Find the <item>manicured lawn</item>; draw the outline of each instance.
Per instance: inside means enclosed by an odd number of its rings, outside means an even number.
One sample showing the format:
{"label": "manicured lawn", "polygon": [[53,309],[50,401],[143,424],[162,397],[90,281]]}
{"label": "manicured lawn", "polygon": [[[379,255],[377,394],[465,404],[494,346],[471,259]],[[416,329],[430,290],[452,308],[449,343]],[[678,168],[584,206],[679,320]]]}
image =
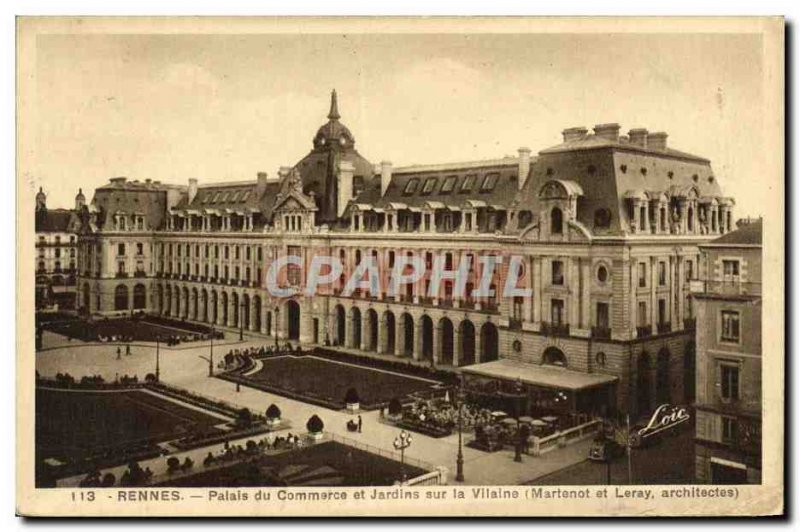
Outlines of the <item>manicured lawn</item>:
{"label": "manicured lawn", "polygon": [[194,336],[197,332],[186,329],[182,329],[179,322],[168,324],[158,324],[139,319],[129,319],[105,319],[90,321],[79,319],[43,322],[42,326],[46,329],[62,335],[86,341],[97,341],[101,338],[110,339],[115,336],[118,341],[143,341],[154,342],[158,336],[163,342],[172,337]]}
{"label": "manicured lawn", "polygon": [[[401,478],[403,470],[400,462],[336,442],[326,442],[303,449],[270,456],[263,455],[255,459],[220,468],[165,482],[164,486],[189,487],[237,487],[278,486],[382,486],[391,485]],[[405,464],[404,471],[409,479],[425,473],[422,469]]]}
{"label": "manicured lawn", "polygon": [[368,408],[381,403],[387,402],[394,397],[403,397],[413,392],[430,389],[436,382],[327,360],[311,356],[286,356],[262,359],[263,367],[256,373],[245,378],[258,384],[262,383],[276,390],[284,390],[293,394],[323,400],[344,406],[344,398],[347,390],[352,387],[356,389],[360,398],[362,408]]}
{"label": "manicured lawn", "polygon": [[192,432],[206,432],[217,431],[213,427],[226,421],[142,391],[119,391],[101,392],[36,389],[36,452],[39,459],[54,458],[66,462],[73,462],[95,456],[121,455],[146,448],[157,443],[177,438]]}

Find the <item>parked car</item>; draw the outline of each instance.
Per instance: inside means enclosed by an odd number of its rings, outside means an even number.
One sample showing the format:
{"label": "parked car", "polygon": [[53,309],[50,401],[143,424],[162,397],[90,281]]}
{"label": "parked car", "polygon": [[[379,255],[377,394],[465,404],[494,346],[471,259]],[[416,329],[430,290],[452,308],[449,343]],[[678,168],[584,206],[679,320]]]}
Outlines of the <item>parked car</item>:
{"label": "parked car", "polygon": [[589,450],[588,458],[591,460],[605,462],[618,458],[624,455],[624,447],[614,440],[600,436],[593,440]]}

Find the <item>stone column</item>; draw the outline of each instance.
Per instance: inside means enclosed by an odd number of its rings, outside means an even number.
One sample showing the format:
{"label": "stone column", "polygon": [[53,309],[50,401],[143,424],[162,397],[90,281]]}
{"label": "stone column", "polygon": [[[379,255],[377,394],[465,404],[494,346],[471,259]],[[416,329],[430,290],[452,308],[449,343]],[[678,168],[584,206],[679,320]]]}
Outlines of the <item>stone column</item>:
{"label": "stone column", "polygon": [[579,327],[581,323],[580,316],[580,298],[581,294],[579,289],[580,285],[580,272],[579,263],[580,259],[576,259],[569,257],[566,262],[567,272],[565,283],[570,289],[569,301],[568,303],[569,307],[567,310],[568,322],[573,327]]}
{"label": "stone column", "polygon": [[443,351],[441,343],[443,339],[442,337],[441,324],[439,323],[434,323],[432,329],[432,351],[431,356],[433,364],[436,365],[440,362],[441,356],[442,351]]}
{"label": "stone column", "polygon": [[475,329],[475,340],[474,344],[475,348],[475,364],[481,363],[483,355],[483,346],[481,341],[480,331],[483,324],[475,324],[474,331]]}
{"label": "stone column", "polygon": [[459,326],[454,326],[453,332],[454,336],[453,343],[453,365],[458,368],[461,364],[462,355],[463,351],[463,345],[462,326],[459,322]]}
{"label": "stone column", "polygon": [[658,311],[657,302],[656,290],[657,282],[657,266],[658,262],[655,257],[650,257],[649,261],[650,287],[650,322],[653,334],[656,334],[657,330],[657,309]]}
{"label": "stone column", "polygon": [[635,199],[632,200],[633,206],[633,215],[632,232],[635,233],[640,232],[640,210],[641,200]]}
{"label": "stone column", "polygon": [[532,303],[533,307],[533,315],[532,320],[536,327],[539,327],[542,320],[542,268],[542,262],[541,257],[534,257],[533,260],[532,276],[533,282],[533,291],[532,295],[533,299]]}
{"label": "stone column", "polygon": [[403,355],[405,347],[405,336],[404,319],[400,316],[395,318],[395,340],[394,355],[399,357]]}
{"label": "stone column", "polygon": [[581,329],[591,329],[591,283],[592,279],[591,264],[591,260],[587,258],[581,260],[580,264],[581,286]]}
{"label": "stone column", "polygon": [[375,351],[379,354],[383,354],[386,353],[387,349],[388,332],[386,330],[387,326],[384,321],[383,316],[376,314],[377,339],[377,343]]}

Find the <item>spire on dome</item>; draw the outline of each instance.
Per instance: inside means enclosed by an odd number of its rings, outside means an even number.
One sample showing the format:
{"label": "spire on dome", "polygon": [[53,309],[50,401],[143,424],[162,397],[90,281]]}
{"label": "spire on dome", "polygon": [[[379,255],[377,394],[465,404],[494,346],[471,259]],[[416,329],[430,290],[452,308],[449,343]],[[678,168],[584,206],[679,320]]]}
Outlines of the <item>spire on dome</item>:
{"label": "spire on dome", "polygon": [[331,103],[330,110],[328,116],[329,120],[337,120],[341,117],[338,111],[337,94],[335,89],[333,89],[331,95]]}

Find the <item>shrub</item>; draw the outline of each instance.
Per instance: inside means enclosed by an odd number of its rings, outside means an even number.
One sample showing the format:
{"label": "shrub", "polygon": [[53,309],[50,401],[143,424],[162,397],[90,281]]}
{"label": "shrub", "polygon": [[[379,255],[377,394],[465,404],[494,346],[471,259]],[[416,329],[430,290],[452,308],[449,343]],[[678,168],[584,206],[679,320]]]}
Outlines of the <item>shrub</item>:
{"label": "shrub", "polygon": [[148,383],[152,383],[157,381],[155,374],[151,373],[148,373],[145,377],[145,382]]}
{"label": "shrub", "polygon": [[306,426],[307,430],[311,433],[318,433],[322,432],[324,428],[324,423],[316,414],[311,416],[307,422]]}
{"label": "shrub", "polygon": [[173,456],[167,459],[167,466],[168,472],[173,473],[171,472],[177,471],[180,467],[180,461],[177,457]]}
{"label": "shrub", "polygon": [[108,472],[103,476],[101,484],[102,487],[112,487],[114,486],[116,482],[116,478],[114,474],[110,472]]}
{"label": "shrub", "polygon": [[344,402],[350,404],[355,403],[359,403],[360,399],[357,390],[351,386],[346,392],[344,400],[346,401]]}
{"label": "shrub", "polygon": [[249,409],[245,408],[241,408],[237,413],[237,421],[240,426],[246,428],[251,426],[252,422],[252,415]]}
{"label": "shrub", "polygon": [[397,397],[393,397],[390,401],[388,405],[388,413],[391,415],[398,415],[402,413],[402,405],[400,401]]}
{"label": "shrub", "polygon": [[266,413],[266,417],[269,419],[280,419],[282,414],[280,409],[277,405],[273,403],[267,408]]}

